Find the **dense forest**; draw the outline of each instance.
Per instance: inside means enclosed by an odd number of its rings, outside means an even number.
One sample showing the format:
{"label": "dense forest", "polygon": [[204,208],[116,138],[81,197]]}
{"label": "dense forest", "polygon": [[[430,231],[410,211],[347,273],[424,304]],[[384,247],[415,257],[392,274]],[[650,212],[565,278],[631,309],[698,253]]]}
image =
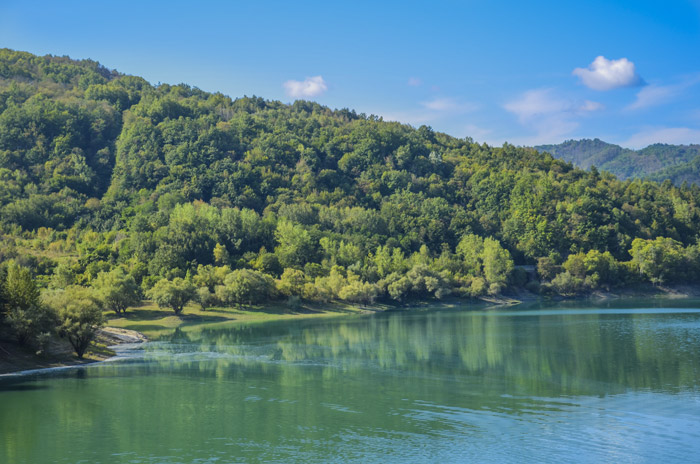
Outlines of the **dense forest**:
{"label": "dense forest", "polygon": [[700,185],[700,145],[682,145],[654,144],[640,150],[628,149],[596,139],[584,139],[580,140],[569,140],[557,145],[543,145],[534,147],[539,151],[549,153],[584,169],[588,169],[594,166],[599,169],[610,172],[622,179],[641,178],[662,182],[668,179],[674,184],[680,186],[684,182]]}
{"label": "dense forest", "polygon": [[[621,181],[608,172],[586,171],[531,148],[494,147],[436,132],[425,126],[417,128],[345,109],[335,110],[305,100],[289,104],[253,97],[234,98],[184,85],[152,85],[143,79],[110,70],[93,61],[35,55],[4,49],[0,51],[0,301],[3,322],[22,343],[37,343],[56,325],[80,353],[93,330],[102,323],[101,309],[128,315],[127,308],[146,298],[180,313],[191,300],[205,307],[259,303],[281,298],[289,303],[341,300],[355,303],[491,295],[517,288],[568,295],[637,282],[669,283],[694,281],[700,274],[700,187],[638,180]],[[523,265],[536,265],[537,274],[528,273]]]}

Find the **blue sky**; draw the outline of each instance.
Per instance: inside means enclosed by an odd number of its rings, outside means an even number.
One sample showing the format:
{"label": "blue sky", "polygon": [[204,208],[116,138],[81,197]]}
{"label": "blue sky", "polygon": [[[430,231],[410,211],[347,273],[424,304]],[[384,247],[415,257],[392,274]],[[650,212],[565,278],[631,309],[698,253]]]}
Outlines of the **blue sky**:
{"label": "blue sky", "polygon": [[127,74],[141,75],[153,83],[187,83],[208,91],[220,91],[233,97],[252,95],[289,102],[302,97],[335,108],[349,108],[416,125],[424,124],[456,136],[500,146],[505,141],[519,145],[558,143],[570,138],[597,138],[637,149],[652,143],[700,143],[700,1],[564,1],[354,2],[120,1],[116,2],[0,0],[0,46],[40,54],[68,55],[74,58],[91,58]]}

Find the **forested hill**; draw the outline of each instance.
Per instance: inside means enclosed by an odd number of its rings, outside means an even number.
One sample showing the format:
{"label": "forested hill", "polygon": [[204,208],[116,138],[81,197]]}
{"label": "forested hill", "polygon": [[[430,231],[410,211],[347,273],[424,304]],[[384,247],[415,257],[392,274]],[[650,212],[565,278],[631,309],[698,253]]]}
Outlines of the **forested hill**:
{"label": "forested hill", "polygon": [[146,296],[156,282],[191,282],[220,305],[285,296],[309,299],[358,301],[491,294],[516,286],[539,287],[513,265],[538,263],[540,282],[563,293],[642,279],[661,281],[695,279],[698,266],[696,241],[700,230],[700,189],[637,180],[623,182],[606,173],[588,172],[530,148],[492,147],[438,133],[425,126],[417,128],[346,110],[333,110],[305,100],[288,105],[255,97],[234,99],[185,85],[151,85],[142,78],[119,74],[93,62],[41,56],[0,49],[0,260],[30,267],[40,286],[59,289],[72,285],[99,287],[110,278],[133,281]]}
{"label": "forested hill", "polygon": [[662,182],[667,179],[678,186],[685,182],[700,185],[700,145],[680,145],[654,144],[640,150],[634,150],[628,149],[596,139],[583,139],[581,140],[569,140],[557,145],[542,145],[534,147],[541,152],[546,152],[584,169],[588,169],[593,166],[612,173],[622,179],[637,178],[645,178]]}

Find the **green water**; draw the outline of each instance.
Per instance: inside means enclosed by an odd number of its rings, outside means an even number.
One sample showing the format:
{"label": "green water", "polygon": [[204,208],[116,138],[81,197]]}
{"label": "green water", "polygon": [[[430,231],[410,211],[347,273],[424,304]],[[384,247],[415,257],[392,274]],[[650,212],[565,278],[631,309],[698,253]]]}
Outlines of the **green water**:
{"label": "green water", "polygon": [[300,321],[191,331],[123,351],[121,359],[98,365],[0,380],[0,463],[56,463],[401,462],[697,462],[700,451],[700,301],[659,301],[613,304],[605,308],[551,306],[479,311],[462,310],[389,313],[363,317]]}

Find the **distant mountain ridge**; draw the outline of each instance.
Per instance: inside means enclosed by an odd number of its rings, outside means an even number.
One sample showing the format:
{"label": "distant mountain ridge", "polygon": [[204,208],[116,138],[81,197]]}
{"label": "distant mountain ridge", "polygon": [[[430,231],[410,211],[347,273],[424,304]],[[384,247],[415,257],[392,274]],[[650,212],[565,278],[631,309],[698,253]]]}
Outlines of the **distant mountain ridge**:
{"label": "distant mountain ridge", "polygon": [[593,166],[601,170],[611,172],[621,179],[641,178],[659,181],[669,180],[677,185],[687,182],[700,185],[700,144],[684,145],[654,144],[640,150],[635,150],[624,148],[618,145],[608,143],[597,139],[568,140],[560,144],[550,145],[541,145],[534,147],[537,151],[549,153],[558,158],[568,161],[581,168],[588,169]]}

